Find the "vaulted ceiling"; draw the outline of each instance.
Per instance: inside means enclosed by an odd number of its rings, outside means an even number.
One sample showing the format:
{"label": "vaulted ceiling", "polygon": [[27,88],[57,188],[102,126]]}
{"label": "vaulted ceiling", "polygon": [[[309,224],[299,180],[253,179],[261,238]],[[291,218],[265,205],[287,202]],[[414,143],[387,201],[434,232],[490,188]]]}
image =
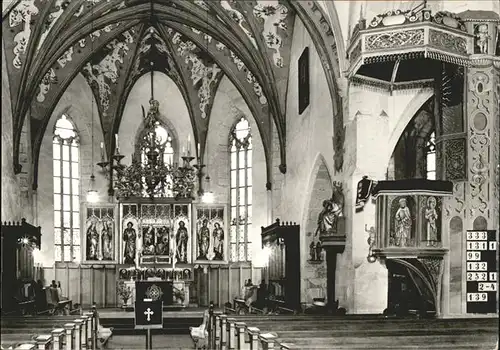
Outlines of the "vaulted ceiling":
{"label": "vaulted ceiling", "polygon": [[327,76],[337,121],[342,118],[342,108],[335,81],[339,74],[336,39],[325,14],[311,1],[272,0],[260,1],[145,0],[16,0],[3,15],[3,37],[13,110],[14,132],[14,167],[19,171],[19,145],[22,126],[27,119],[30,123],[33,159],[36,185],[39,150],[51,115],[63,93],[77,74],[81,73],[90,85],[96,100],[108,153],[114,149],[114,135],[118,130],[126,100],[135,82],[144,74],[152,69],[163,72],[175,82],[186,101],[196,142],[201,143],[201,155],[204,149],[212,105],[219,82],[225,74],[238,89],[256,120],[266,153],[268,179],[270,175],[271,130],[275,128],[280,140],[281,171],[286,172],[285,136],[286,92],[288,79],[293,28],[296,14],[301,17],[315,44]]}

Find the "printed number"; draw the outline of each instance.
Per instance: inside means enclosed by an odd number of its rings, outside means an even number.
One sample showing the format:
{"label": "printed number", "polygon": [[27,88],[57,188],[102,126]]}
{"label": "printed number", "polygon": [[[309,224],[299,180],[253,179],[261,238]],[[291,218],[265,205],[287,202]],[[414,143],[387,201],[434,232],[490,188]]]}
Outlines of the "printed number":
{"label": "printed number", "polygon": [[495,283],[478,283],[478,291],[484,292],[493,291],[497,291],[497,284]]}
{"label": "printed number", "polygon": [[474,231],[470,232],[467,232],[467,240],[487,240],[487,232],[483,231]]}
{"label": "printed number", "polygon": [[467,301],[472,302],[483,302],[487,301],[488,297],[488,294],[486,293],[467,293]]}
{"label": "printed number", "polygon": [[497,272],[490,272],[489,275],[489,281],[492,282],[496,282],[497,280]]}
{"label": "printed number", "polygon": [[467,260],[472,261],[477,261],[481,260],[481,252],[480,252],[470,251],[472,252],[467,252]]}
{"label": "printed number", "polygon": [[473,262],[468,262],[467,265],[467,270],[470,271],[487,271],[487,263],[485,262],[477,262],[471,263]]}
{"label": "printed number", "polygon": [[467,250],[488,250],[488,247],[487,242],[483,242],[473,241],[471,242],[467,242]]}
{"label": "printed number", "polygon": [[496,241],[492,241],[490,242],[489,243],[489,250],[496,250],[497,248],[497,243]]}
{"label": "printed number", "polygon": [[477,273],[479,272],[468,272],[467,275],[467,281],[488,281],[488,274],[485,272]]}

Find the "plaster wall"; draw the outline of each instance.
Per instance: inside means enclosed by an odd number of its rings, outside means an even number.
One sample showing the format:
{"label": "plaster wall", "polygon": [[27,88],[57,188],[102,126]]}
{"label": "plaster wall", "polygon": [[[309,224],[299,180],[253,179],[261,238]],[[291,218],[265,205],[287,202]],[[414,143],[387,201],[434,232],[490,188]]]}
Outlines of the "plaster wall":
{"label": "plaster wall", "polygon": [[[52,143],[55,124],[62,114],[69,116],[74,124],[79,136],[80,155],[80,203],[81,201],[80,213],[83,213],[86,201],[86,193],[89,188],[89,182],[91,171],[91,166],[98,161],[100,143],[103,142],[103,137],[96,105],[92,92],[85,79],[82,75],[78,74],[61,97],[53,112],[43,139],[40,152],[39,169],[39,181],[37,199],[38,224],[42,227],[42,247],[39,259],[44,266],[52,266],[54,262],[54,218],[53,209],[54,205],[53,190],[53,148]],[[107,201],[107,182],[104,176],[95,167],[95,185],[100,197],[100,202]],[[92,135],[91,128],[93,115],[94,121],[94,160],[92,160],[92,150],[91,143]],[[81,235],[81,246],[83,251],[84,234]],[[81,217],[80,227],[83,227],[83,221]],[[75,262],[79,261],[80,257],[76,256]],[[80,229],[83,234],[85,229]]]}
{"label": "plaster wall", "polygon": [[[2,112],[1,162],[1,177],[2,185],[1,208],[1,221],[19,221],[22,217],[22,210],[20,206],[20,188],[17,177],[14,173],[13,164],[13,130],[12,109],[10,95],[10,87],[5,54],[5,50],[2,49],[2,104],[1,108]],[[4,44],[2,39],[2,45]]]}
{"label": "plaster wall", "polygon": [[[261,238],[261,226],[268,226],[268,208],[266,188],[266,166],[262,140],[259,133],[256,122],[242,96],[228,78],[224,75],[215,96],[209,123],[206,152],[205,156],[208,173],[211,179],[211,189],[214,193],[216,203],[230,203],[230,177],[229,136],[231,128],[244,116],[249,122],[252,136],[252,211],[252,224],[248,232],[252,245],[252,261],[260,266]],[[256,284],[260,281],[252,281]]]}
{"label": "plaster wall", "polygon": [[[316,216],[320,213],[309,213],[307,203],[313,198],[323,200],[331,197],[332,193],[325,187],[323,194],[313,190],[318,169],[314,167],[318,157],[322,157],[324,161],[324,167],[334,180],[338,175],[333,173],[333,116],[331,100],[327,83],[320,59],[311,38],[301,21],[296,17],[291,50],[291,59],[287,95],[286,135],[287,171],[285,175],[281,174],[273,176],[273,191],[280,194],[279,198],[273,195],[273,218],[279,218],[283,221],[297,222],[300,226],[301,266],[301,301],[307,303],[313,300],[308,300],[306,288],[310,279],[315,277],[314,269],[310,269],[305,263],[309,258],[309,244],[306,229],[310,215]],[[299,116],[298,109],[298,59],[306,47],[309,47],[310,104]]]}

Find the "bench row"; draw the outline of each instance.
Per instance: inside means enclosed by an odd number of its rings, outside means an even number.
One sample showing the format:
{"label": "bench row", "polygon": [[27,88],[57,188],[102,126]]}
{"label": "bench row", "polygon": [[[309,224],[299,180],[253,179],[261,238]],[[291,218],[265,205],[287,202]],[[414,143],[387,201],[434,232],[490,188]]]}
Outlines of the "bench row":
{"label": "bench row", "polygon": [[[211,349],[249,350],[268,349],[296,349],[303,348],[305,344],[320,348],[322,344],[326,349],[336,343],[336,348],[348,348],[348,344],[363,342],[368,344],[379,341],[382,346],[385,340],[399,338],[410,346],[414,346],[426,344],[438,348],[449,344],[453,349],[461,344],[470,349],[486,344],[494,344],[496,340],[496,333],[498,322],[486,319],[475,322],[473,326],[462,320],[436,320],[434,327],[425,327],[425,323],[418,320],[369,320],[362,325],[357,319],[351,324],[350,320],[322,320],[316,319],[316,323],[304,321],[299,316],[294,319],[280,320],[276,318],[272,320],[260,319],[253,317],[231,317],[216,311],[209,319],[207,347]],[[293,325],[302,326],[302,331],[294,327],[295,331],[286,330]],[[324,323],[326,327],[321,330],[316,329]],[[471,333],[475,334],[475,338],[470,338]]]}
{"label": "bench row", "polygon": [[[49,320],[43,320],[44,322],[38,325],[37,328],[46,328],[48,332],[28,339],[29,335],[26,334],[27,339],[13,341],[13,338],[19,338],[19,333],[12,337],[11,345],[7,345],[9,338],[9,334],[3,333],[4,327],[2,327],[2,347],[7,346],[7,349],[19,349],[30,350],[34,349],[45,350],[86,350],[88,349],[97,350],[97,340],[98,324],[95,312],[88,312],[76,319],[64,324],[63,328],[53,328],[53,323],[59,319],[55,316]],[[18,322],[24,322],[21,318]]]}

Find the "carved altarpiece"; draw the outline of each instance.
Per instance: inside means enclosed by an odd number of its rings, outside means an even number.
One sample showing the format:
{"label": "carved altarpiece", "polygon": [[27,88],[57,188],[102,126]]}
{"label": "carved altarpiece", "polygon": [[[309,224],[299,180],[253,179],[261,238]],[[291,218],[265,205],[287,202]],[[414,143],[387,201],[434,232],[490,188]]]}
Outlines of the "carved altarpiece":
{"label": "carved altarpiece", "polygon": [[120,233],[121,231],[120,260],[123,264],[134,265],[137,269],[141,266],[160,265],[190,264],[193,260],[191,247],[193,238],[192,232],[191,203],[174,202],[170,203],[121,203],[121,208]]}
{"label": "carved altarpiece", "polygon": [[195,206],[194,229],[196,234],[193,238],[193,248],[195,263],[200,264],[227,263],[228,259],[228,238],[229,232],[227,231],[228,223],[227,210],[225,205],[210,205],[204,204]]}
{"label": "carved altarpiece", "polygon": [[115,204],[101,205],[96,206],[88,204],[86,207],[84,224],[85,231],[83,239],[84,255],[84,262],[117,263],[117,251],[116,226],[117,218]]}

